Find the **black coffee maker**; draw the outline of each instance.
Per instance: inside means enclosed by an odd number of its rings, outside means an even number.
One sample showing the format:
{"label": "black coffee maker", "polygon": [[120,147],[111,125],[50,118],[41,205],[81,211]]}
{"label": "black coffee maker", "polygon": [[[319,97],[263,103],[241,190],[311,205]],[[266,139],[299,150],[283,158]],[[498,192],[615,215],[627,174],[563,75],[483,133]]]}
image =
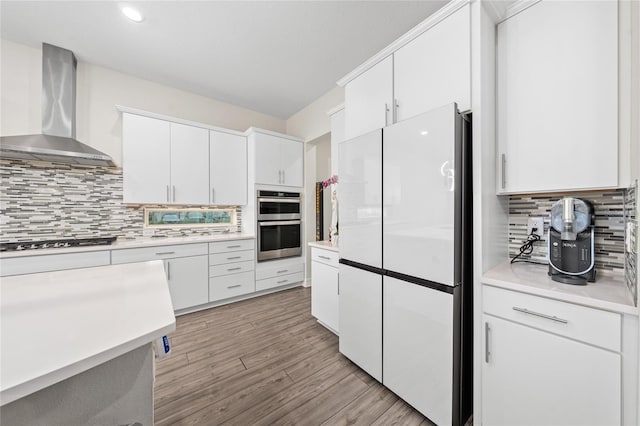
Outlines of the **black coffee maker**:
{"label": "black coffee maker", "polygon": [[590,202],[576,198],[566,197],[557,202],[552,206],[548,242],[549,269],[548,273],[554,281],[577,285],[585,285],[589,282],[595,282],[596,272],[594,265],[594,225],[595,219],[593,207]]}

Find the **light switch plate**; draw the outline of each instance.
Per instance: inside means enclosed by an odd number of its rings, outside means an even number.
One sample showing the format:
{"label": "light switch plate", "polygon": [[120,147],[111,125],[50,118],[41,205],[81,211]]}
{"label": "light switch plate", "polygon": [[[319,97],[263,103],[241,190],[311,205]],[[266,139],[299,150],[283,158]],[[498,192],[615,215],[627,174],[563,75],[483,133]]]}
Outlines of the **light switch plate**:
{"label": "light switch plate", "polygon": [[542,238],[544,234],[544,221],[543,217],[538,217],[534,216],[528,218],[527,233],[527,235],[531,234],[534,227],[535,228],[536,228],[535,234]]}

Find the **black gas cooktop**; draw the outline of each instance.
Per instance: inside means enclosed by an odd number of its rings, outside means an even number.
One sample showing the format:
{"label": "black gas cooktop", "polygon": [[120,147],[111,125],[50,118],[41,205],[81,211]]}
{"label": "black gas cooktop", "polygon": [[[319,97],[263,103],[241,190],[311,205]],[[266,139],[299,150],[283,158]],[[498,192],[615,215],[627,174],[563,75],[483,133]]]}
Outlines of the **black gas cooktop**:
{"label": "black gas cooktop", "polygon": [[54,248],[62,248],[88,246],[101,245],[108,245],[114,242],[118,237],[112,237],[87,238],[81,239],[63,239],[38,241],[22,242],[0,243],[0,251],[15,251],[41,249]]}

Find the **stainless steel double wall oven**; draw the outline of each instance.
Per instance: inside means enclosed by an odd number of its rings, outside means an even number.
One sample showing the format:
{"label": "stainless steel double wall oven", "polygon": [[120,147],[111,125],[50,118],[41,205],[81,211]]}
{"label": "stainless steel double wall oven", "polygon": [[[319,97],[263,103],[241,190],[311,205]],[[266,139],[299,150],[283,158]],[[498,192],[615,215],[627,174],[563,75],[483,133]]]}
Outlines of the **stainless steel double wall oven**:
{"label": "stainless steel double wall oven", "polygon": [[302,255],[301,236],[301,200],[300,193],[262,190],[257,190],[257,243],[258,249],[257,260],[263,261]]}

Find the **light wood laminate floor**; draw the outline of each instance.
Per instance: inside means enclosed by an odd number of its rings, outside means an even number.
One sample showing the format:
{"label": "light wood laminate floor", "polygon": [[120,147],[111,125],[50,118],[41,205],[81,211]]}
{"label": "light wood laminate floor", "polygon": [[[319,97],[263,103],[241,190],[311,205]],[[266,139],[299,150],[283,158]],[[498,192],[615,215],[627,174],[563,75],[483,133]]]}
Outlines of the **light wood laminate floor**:
{"label": "light wood laminate floor", "polygon": [[373,379],[339,353],[337,337],[316,322],[310,311],[310,289],[301,287],[178,317],[176,331],[171,336],[172,355],[157,362],[155,389],[155,425],[275,425],[432,425],[427,419]]}

